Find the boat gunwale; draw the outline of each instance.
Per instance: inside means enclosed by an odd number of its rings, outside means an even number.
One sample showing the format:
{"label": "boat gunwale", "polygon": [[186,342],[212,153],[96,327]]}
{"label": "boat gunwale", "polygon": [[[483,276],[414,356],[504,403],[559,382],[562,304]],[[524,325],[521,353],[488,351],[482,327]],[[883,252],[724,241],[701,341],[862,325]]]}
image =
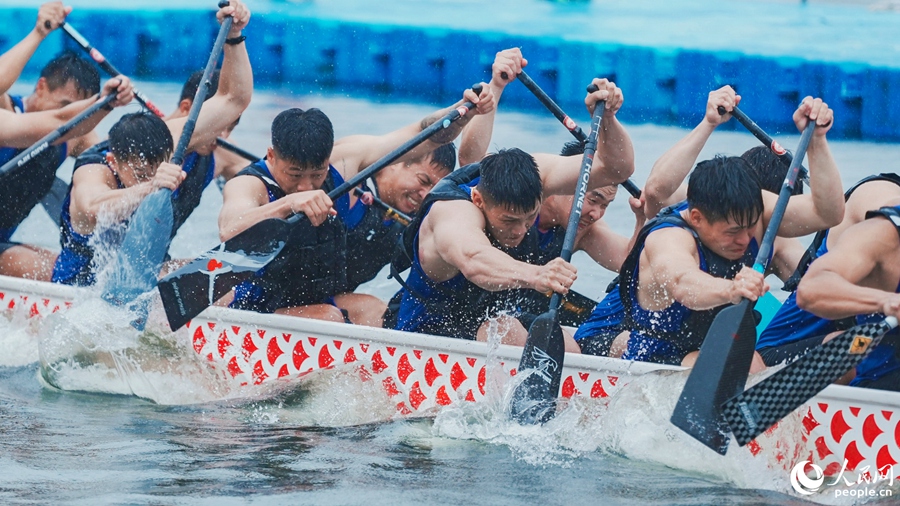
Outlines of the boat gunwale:
{"label": "boat gunwale", "polygon": [[[237,324],[275,328],[296,333],[307,333],[338,338],[348,338],[363,342],[458,354],[481,357],[487,357],[490,347],[488,343],[424,334],[309,319],[286,315],[266,314],[221,307],[210,307],[193,320],[190,325],[199,320],[221,324]],[[683,367],[595,356],[566,353],[564,368],[572,370],[593,371],[636,376],[656,371],[683,371],[688,369]],[[807,402],[839,402],[891,409],[900,409],[900,392],[870,389],[832,384]],[[10,290],[30,294],[41,298],[56,297],[72,302],[83,300],[85,294],[93,292],[90,288],[77,287],[0,275],[0,290]],[[521,347],[500,344],[493,356],[502,361],[518,362],[521,355]]]}

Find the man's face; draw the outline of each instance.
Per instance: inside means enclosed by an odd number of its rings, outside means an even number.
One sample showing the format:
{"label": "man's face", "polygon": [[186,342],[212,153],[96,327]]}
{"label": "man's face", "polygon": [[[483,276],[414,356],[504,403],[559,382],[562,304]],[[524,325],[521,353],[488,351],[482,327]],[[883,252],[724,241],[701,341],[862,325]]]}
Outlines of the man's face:
{"label": "man's face", "polygon": [[738,260],[744,255],[751,241],[755,236],[758,220],[754,221],[749,227],[743,227],[729,219],[710,222],[698,209],[689,209],[689,221],[698,234],[702,243],[716,253],[729,260]]}
{"label": "man's face", "polygon": [[159,164],[152,164],[139,158],[134,160],[119,160],[109,151],[106,156],[109,165],[117,175],[122,184],[126,187],[132,187],[138,184],[151,181],[155,175]]}
{"label": "man's face", "polygon": [[420,161],[411,163],[399,163],[386,168],[378,180],[379,197],[389,205],[406,214],[412,214],[417,212],[427,194],[441,178],[449,174],[447,170],[432,161],[431,155]]}
{"label": "man's face", "polygon": [[534,223],[540,210],[540,202],[535,202],[534,208],[528,211],[514,211],[505,206],[491,203],[486,199],[475,189],[473,193],[473,203],[483,211],[486,221],[489,234],[504,248],[513,248],[520,244],[529,229]]}
{"label": "man's face", "polygon": [[587,192],[585,200],[582,207],[582,213],[578,225],[578,231],[581,231],[589,227],[604,216],[608,207],[614,200],[617,190],[617,186],[613,185],[600,188]]}
{"label": "man's face", "polygon": [[74,80],[69,80],[63,86],[51,91],[49,86],[45,78],[40,78],[36,86],[35,90],[29,101],[29,111],[36,112],[60,109],[74,102],[88,98],[86,93],[78,89]]}
{"label": "man's face", "polygon": [[328,166],[327,162],[320,167],[302,167],[291,161],[278,156],[274,149],[270,147],[267,153],[267,161],[273,176],[284,191],[289,194],[320,189],[324,184],[328,171]]}

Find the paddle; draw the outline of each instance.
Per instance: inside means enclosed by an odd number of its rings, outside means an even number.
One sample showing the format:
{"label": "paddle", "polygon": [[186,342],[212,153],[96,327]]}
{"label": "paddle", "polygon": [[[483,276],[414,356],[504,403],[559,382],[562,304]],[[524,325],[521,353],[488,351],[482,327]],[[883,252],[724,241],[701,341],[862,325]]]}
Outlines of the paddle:
{"label": "paddle", "polygon": [[[587,141],[587,136],[579,126],[553,101],[551,97],[532,80],[523,69],[517,76],[517,79],[528,89],[532,92],[535,96],[572,134],[575,138],[583,143]],[[641,194],[641,190],[629,179],[620,184],[635,198],[640,198]],[[502,71],[501,76],[504,80],[508,80],[508,74]]]}
{"label": "paddle", "polygon": [[[742,111],[736,105],[731,112],[732,116],[740,122],[746,129],[766,146],[785,163],[790,165],[793,159],[792,155],[764,131]],[[800,164],[800,170],[799,179],[808,183],[808,170]],[[718,106],[718,111],[720,115],[724,115],[729,112],[722,106]]]}
{"label": "paddle", "polygon": [[[530,327],[527,338],[517,370],[520,374],[530,372],[514,390],[511,406],[511,417],[521,424],[535,424],[547,422],[555,413],[555,401],[558,395],[561,379],[565,351],[562,330],[558,323],[558,312],[562,296],[555,292],[551,298],[549,310],[537,317]],[[567,262],[571,259],[578,223],[580,219],[596,148],[601,119],[606,101],[601,101],[596,104],[591,120],[591,133],[586,139],[581,168],[560,257]],[[592,85],[588,89],[589,94],[597,90],[596,86]]]}
{"label": "paddle", "polygon": [[[157,277],[169,246],[173,222],[172,190],[163,188],[146,197],[132,216],[121,245],[116,252],[117,271],[110,277],[102,297],[109,302],[121,306],[132,302],[140,295],[149,291],[156,285]],[[194,99],[171,162],[176,165],[182,164],[203,103],[210,87],[210,76],[215,68],[233,21],[232,17],[227,17],[222,23]],[[140,330],[143,326],[141,308],[133,308],[138,310],[139,317],[134,326]],[[220,8],[227,5],[227,0],[219,3]]]}
{"label": "paddle", "polygon": [[[204,254],[162,279],[158,285],[163,304],[172,330],[176,330],[182,326],[228,292],[235,285],[247,279],[274,259],[284,246],[293,224],[306,216],[299,214],[286,219],[271,219],[263,220]],[[345,194],[382,169],[395,161],[438,132],[449,127],[451,123],[466,115],[476,105],[466,102],[327,194],[333,201]],[[480,83],[471,88],[479,95],[482,89]]]}
{"label": "paddle", "polygon": [[0,175],[16,167],[21,167],[48,149],[55,142],[81,123],[101,109],[105,107],[117,97],[117,92],[112,92],[96,102],[67,122],[45,136],[0,167]]}
{"label": "paddle", "polygon": [[216,139],[217,145],[251,162],[255,162],[262,159],[262,158],[255,155],[239,147],[220,137]]}
{"label": "paddle", "polygon": [[814,348],[781,370],[745,391],[731,398],[722,405],[722,413],[740,446],[745,445],[820,392],[862,361],[871,349],[877,346],[885,334],[898,325],[896,317],[888,317],[879,322],[863,324],[849,329],[828,342]]}
{"label": "paddle", "polygon": [[[710,327],[671,418],[673,424],[710,448],[724,455],[727,450],[728,441],[725,426],[719,409],[723,401],[744,390],[757,340],[756,323],[752,312],[753,303],[746,298],[739,303],[719,312]],[[796,155],[793,159],[752,268],[764,274],[776,235],[798,176],[800,167],[815,128],[815,122],[810,120],[801,137]]]}

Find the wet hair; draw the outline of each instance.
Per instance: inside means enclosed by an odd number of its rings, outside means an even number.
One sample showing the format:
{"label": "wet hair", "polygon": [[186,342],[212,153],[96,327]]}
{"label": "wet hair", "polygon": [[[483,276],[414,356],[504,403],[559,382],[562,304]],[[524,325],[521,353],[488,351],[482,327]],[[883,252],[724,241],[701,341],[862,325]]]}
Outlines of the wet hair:
{"label": "wet hair", "polygon": [[[200,85],[204,70],[198,70],[191,74],[183,86],[179,102],[186,99],[192,102]],[[220,72],[216,70],[210,75],[210,81],[211,85],[204,101],[215,95],[218,87]]]}
{"label": "wet hair", "polygon": [[170,158],[174,150],[174,144],[171,132],[163,120],[152,113],[145,111],[125,115],[109,130],[109,148],[118,161],[141,161],[156,166]]}
{"label": "wet hair", "polygon": [[585,146],[581,141],[575,140],[571,140],[573,141],[566,142],[560,152],[560,156],[568,156],[583,155]]}
{"label": "wet hair", "polygon": [[[774,153],[766,146],[758,146],[748,150],[741,155],[741,158],[748,162],[750,169],[757,179],[761,188],[776,194],[780,193],[782,187],[788,171],[789,167],[779,156]],[[792,195],[799,195],[803,193],[803,182],[798,178],[793,191]]]}
{"label": "wet hair", "polygon": [[50,90],[54,91],[66,85],[69,81],[73,81],[77,90],[86,97],[100,93],[100,75],[95,66],[89,61],[79,57],[72,51],[66,51],[56,57],[44,66],[39,76],[45,79]]}
{"label": "wet hair", "polygon": [[451,172],[455,169],[457,157],[456,148],[452,142],[443,145],[434,150],[431,154],[432,158],[432,163],[437,165],[438,167],[447,172]]}
{"label": "wet hair", "polygon": [[689,177],[687,196],[688,204],[691,209],[697,209],[711,222],[730,220],[741,227],[748,227],[754,224],[762,215],[764,207],[760,186],[748,163],[740,157],[733,157],[716,156],[715,158],[698,163]]}
{"label": "wet hair", "polygon": [[542,184],[536,162],[531,155],[517,148],[511,148],[486,156],[480,163],[480,179],[477,185],[477,189],[491,204],[503,206],[511,211],[520,212],[529,212],[541,201],[542,193]]}
{"label": "wet hair", "polygon": [[314,108],[303,110],[295,107],[281,112],[274,120],[272,126],[272,146],[277,155],[303,168],[320,168],[327,162],[331,155],[334,142],[334,134],[332,124],[327,116],[321,110]]}

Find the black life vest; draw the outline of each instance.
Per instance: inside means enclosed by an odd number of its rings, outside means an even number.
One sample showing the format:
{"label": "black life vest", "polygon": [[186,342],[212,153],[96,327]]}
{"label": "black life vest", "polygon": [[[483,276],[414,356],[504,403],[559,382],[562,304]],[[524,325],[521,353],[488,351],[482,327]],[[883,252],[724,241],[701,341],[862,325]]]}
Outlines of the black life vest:
{"label": "black life vest", "polygon": [[[233,307],[267,313],[282,308],[327,302],[332,296],[345,292],[347,287],[346,268],[346,229],[338,217],[332,216],[316,228],[307,219],[300,220],[294,225],[282,251],[264,270],[240,285]],[[253,176],[261,180],[266,187],[270,202],[283,198],[286,194],[268,172],[263,160],[242,169],[236,176]],[[321,189],[327,193],[336,187],[331,169]]]}
{"label": "black life vest", "polygon": [[405,227],[398,222],[385,218],[385,212],[375,206],[365,206],[365,211],[360,221],[352,227],[348,227],[347,236],[347,291],[355,291],[358,286],[375,278],[384,266],[390,263],[394,255],[396,245],[402,234]]}
{"label": "black life vest", "polygon": [[[689,315],[681,321],[677,331],[666,331],[646,325],[641,318],[635,317],[637,303],[636,296],[638,285],[637,267],[647,236],[662,225],[669,225],[687,230],[691,233],[705,266],[704,271],[717,278],[733,279],[744,266],[752,266],[759,248],[754,238],[743,257],[737,260],[729,260],[717,254],[704,245],[695,231],[680,215],[680,210],[684,208],[684,203],[679,203],[663,210],[654,218],[644,225],[639,234],[632,249],[621,266],[619,287],[620,295],[624,308],[623,329],[637,331],[644,335],[669,342],[687,352],[699,349],[715,317],[727,304],[706,310],[689,310]],[[679,302],[674,302],[672,306],[662,311],[670,311]]]}

